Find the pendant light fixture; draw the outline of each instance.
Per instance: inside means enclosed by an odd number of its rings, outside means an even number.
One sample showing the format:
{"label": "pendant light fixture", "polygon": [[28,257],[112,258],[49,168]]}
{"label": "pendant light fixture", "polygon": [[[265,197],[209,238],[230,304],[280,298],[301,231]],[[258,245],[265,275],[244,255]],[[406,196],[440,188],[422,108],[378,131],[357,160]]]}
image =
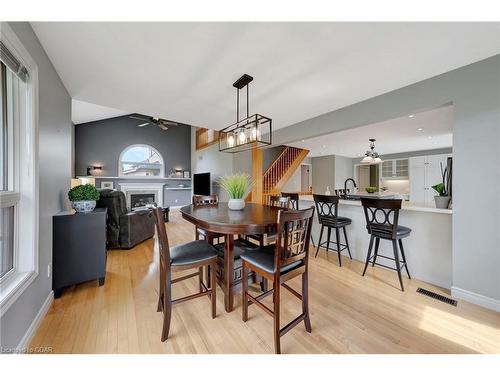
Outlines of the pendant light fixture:
{"label": "pendant light fixture", "polygon": [[[259,114],[249,115],[249,84],[254,78],[244,73],[233,85],[236,89],[237,106],[236,111],[236,122],[233,124],[219,131],[219,151],[233,153],[245,151],[254,148],[261,148],[272,144],[272,119]],[[240,106],[239,102],[240,94],[240,90],[246,87],[246,118],[240,120],[240,116],[239,112]]]}
{"label": "pendant light fixture", "polygon": [[368,164],[378,164],[383,163],[383,161],[380,157],[378,153],[374,151],[376,139],[371,138],[370,140],[369,138],[370,144],[370,150],[366,151],[365,156],[361,161],[361,163]]}

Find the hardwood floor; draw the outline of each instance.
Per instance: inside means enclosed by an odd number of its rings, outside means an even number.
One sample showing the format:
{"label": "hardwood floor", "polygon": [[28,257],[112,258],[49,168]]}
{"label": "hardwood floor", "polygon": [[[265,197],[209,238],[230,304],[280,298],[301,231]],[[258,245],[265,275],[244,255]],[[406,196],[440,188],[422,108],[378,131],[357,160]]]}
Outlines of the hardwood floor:
{"label": "hardwood floor", "polygon": [[[272,320],[256,306],[249,307],[249,320],[244,324],[241,319],[240,294],[235,295],[235,310],[229,314],[224,311],[222,290],[218,290],[217,318],[212,320],[210,316],[210,303],[208,298],[198,299],[174,306],[169,339],[164,344],[160,340],[163,314],[156,312],[158,291],[158,255],[152,239],[130,250],[109,250],[106,282],[103,287],[98,287],[97,281],[85,283],[65,290],[62,297],[54,302],[31,342],[31,346],[51,346],[54,353],[274,353]],[[323,250],[319,256],[310,260],[310,304],[312,333],[308,334],[301,323],[282,338],[282,353],[500,353],[500,314],[459,300],[457,308],[415,293],[418,286],[442,293],[448,293],[421,281],[404,279],[406,292],[400,292],[395,272],[377,268],[369,268],[365,277],[361,277],[363,263],[342,258],[342,268],[337,267],[337,254],[333,253],[326,256]],[[173,212],[167,229],[171,246],[194,239],[194,227],[182,219],[178,212]],[[299,314],[301,306],[296,298],[283,289],[281,293],[282,303],[282,322],[286,323]],[[196,278],[173,285],[174,298],[197,291]],[[299,280],[294,280],[289,284],[300,290]],[[265,299],[270,307],[271,297]]]}

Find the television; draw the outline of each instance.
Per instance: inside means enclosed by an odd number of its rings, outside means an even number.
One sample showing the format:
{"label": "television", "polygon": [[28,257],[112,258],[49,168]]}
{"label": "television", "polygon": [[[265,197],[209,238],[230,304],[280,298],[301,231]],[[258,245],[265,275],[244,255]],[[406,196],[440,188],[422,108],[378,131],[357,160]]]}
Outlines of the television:
{"label": "television", "polygon": [[211,180],[210,173],[196,173],[198,174],[193,174],[193,194],[196,195],[210,195],[211,193]]}

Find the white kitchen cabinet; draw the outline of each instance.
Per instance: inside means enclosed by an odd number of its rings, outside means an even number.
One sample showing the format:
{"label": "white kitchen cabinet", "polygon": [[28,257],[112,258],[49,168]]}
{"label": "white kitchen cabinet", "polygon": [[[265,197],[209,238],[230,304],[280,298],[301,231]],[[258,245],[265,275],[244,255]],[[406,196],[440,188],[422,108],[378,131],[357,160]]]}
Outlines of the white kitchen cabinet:
{"label": "white kitchen cabinet", "polygon": [[439,155],[434,155],[413,157],[409,158],[409,169],[410,191],[410,202],[428,205],[432,205],[434,202],[434,196],[438,194],[432,189],[432,186],[442,182],[442,179],[440,163],[442,163],[444,169],[447,163],[447,158],[452,155],[446,154],[441,154]]}
{"label": "white kitchen cabinet", "polygon": [[385,160],[381,165],[381,172],[380,174],[382,179],[408,179],[409,171],[409,161],[406,157],[405,159],[401,159]]}

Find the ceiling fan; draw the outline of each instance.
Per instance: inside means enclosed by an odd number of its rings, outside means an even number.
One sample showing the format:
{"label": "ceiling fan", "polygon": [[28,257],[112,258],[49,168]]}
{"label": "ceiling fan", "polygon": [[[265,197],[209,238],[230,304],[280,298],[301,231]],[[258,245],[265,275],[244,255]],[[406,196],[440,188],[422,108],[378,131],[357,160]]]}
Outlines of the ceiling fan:
{"label": "ceiling fan", "polygon": [[129,118],[142,121],[143,122],[137,125],[139,127],[144,127],[149,125],[153,125],[157,126],[161,129],[163,130],[167,130],[171,127],[177,126],[180,124],[179,123],[164,119],[156,117],[152,117],[139,115],[130,115]]}

